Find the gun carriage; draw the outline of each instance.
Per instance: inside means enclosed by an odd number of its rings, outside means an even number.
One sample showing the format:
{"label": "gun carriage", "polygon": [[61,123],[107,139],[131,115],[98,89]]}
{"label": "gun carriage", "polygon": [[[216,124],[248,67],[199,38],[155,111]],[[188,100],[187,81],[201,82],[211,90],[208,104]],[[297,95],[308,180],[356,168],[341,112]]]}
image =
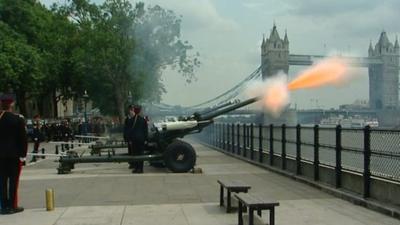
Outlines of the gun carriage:
{"label": "gun carriage", "polygon": [[[165,166],[174,173],[182,173],[190,171],[195,166],[196,160],[196,154],[194,149],[189,143],[185,142],[180,139],[187,135],[200,132],[206,127],[214,122],[213,119],[221,115],[253,103],[259,100],[259,97],[255,97],[242,102],[237,101],[226,103],[216,107],[207,109],[202,112],[196,112],[189,116],[181,119],[181,121],[171,122],[165,122],[160,124],[159,128],[154,127],[149,130],[149,137],[145,146],[145,155],[135,156],[124,154],[116,154],[114,148],[127,148],[127,143],[96,144],[91,146],[91,156],[80,155],[76,152],[70,150],[66,156],[61,156],[59,160],[59,166],[57,169],[59,174],[63,174],[70,173],[76,163],[102,163],[115,162],[119,163],[124,162],[149,161],[151,165],[158,166]],[[103,149],[109,149],[105,155],[101,153]]]}

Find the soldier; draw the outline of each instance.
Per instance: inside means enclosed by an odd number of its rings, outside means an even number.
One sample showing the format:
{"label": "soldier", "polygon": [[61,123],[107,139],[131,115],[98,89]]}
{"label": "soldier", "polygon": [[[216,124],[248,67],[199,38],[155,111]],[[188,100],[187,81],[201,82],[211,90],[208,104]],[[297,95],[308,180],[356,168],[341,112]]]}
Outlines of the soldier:
{"label": "soldier", "polygon": [[[133,124],[132,119],[134,116],[133,105],[130,105],[128,108],[128,114],[126,118],[125,118],[123,134],[124,141],[128,143],[128,155],[133,155],[132,152],[132,142],[130,141],[129,134],[130,129],[132,125]],[[135,163],[133,162],[129,162],[129,169],[131,169],[135,168]]]}
{"label": "soldier", "polygon": [[0,117],[0,184],[1,214],[11,214],[21,212],[25,209],[18,206],[18,190],[19,178],[22,166],[22,164],[27,153],[27,136],[25,122],[22,116],[12,113],[12,108],[14,104],[13,96],[3,95],[0,99],[1,104]]}
{"label": "soldier", "polygon": [[[60,127],[61,132],[62,136],[62,140],[60,141],[67,142],[72,141],[73,133],[68,121],[69,120],[64,120],[62,125]],[[69,145],[67,144],[63,144],[64,147],[63,148],[67,150],[69,150]]]}
{"label": "soldier", "polygon": [[[124,134],[125,137],[128,142],[128,146],[131,145],[131,154],[135,156],[143,155],[144,153],[145,142],[147,139],[148,134],[148,130],[147,121],[140,115],[141,109],[140,105],[135,105],[129,107],[131,115],[134,114],[131,118],[126,120]],[[143,173],[143,161],[134,163],[134,168],[133,173]]]}
{"label": "soldier", "polygon": [[[37,115],[35,117],[34,115],[33,129],[32,138],[34,142],[34,148],[32,152],[33,153],[35,154],[39,153],[39,148],[41,140],[42,142],[43,137],[41,131],[40,117],[41,116]],[[31,162],[36,162],[37,158],[35,155],[34,155],[31,160]]]}

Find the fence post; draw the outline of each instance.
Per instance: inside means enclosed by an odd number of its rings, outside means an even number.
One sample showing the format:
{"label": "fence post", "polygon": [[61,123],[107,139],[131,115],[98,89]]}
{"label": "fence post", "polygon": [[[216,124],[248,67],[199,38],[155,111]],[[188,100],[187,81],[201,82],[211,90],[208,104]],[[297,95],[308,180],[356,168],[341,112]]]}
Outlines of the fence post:
{"label": "fence post", "polygon": [[273,124],[270,124],[270,152],[269,150],[270,156],[270,165],[273,166],[274,162],[274,137],[273,132],[274,128]]}
{"label": "fence post", "polygon": [[213,146],[218,147],[219,147],[219,124],[215,124],[215,145]]}
{"label": "fence post", "polygon": [[218,141],[219,133],[218,124],[215,124],[215,142],[214,146],[217,147],[218,147]]}
{"label": "fence post", "polygon": [[263,141],[263,135],[262,130],[263,128],[261,124],[259,124],[259,162],[262,163],[263,161],[263,145],[262,147]]}
{"label": "fence post", "polygon": [[223,125],[221,122],[220,127],[220,133],[219,144],[220,142],[219,147],[220,148],[222,149],[223,147]]}
{"label": "fence post", "polygon": [[215,122],[212,126],[213,131],[212,136],[212,145],[215,146],[216,144],[216,127]]}
{"label": "fence post", "polygon": [[370,126],[366,125],[364,129],[364,171],[363,175],[364,181],[364,188],[363,197],[366,198],[370,197],[370,184],[371,180],[370,165],[371,152],[370,143],[370,135],[371,133]]}
{"label": "fence post", "polygon": [[251,160],[254,160],[254,125],[255,124],[251,123],[250,128],[250,154],[251,154],[250,156]]}
{"label": "fence post", "polygon": [[237,154],[239,155],[241,154],[240,143],[240,124],[237,124]]}
{"label": "fence post", "polygon": [[229,151],[230,148],[229,147],[230,143],[229,142],[230,138],[229,140],[229,128],[227,123],[225,123],[224,126],[224,134],[226,146],[225,145],[225,150],[228,151]]}
{"label": "fence post", "polygon": [[244,122],[243,127],[243,156],[246,157],[247,157],[247,126]]}
{"label": "fence post", "polygon": [[316,125],[314,127],[314,180],[317,181],[319,180],[319,127],[320,126]]}
{"label": "fence post", "polygon": [[225,125],[227,124],[223,123],[222,126],[222,149],[225,150],[226,150],[226,135],[225,128],[226,126]]}
{"label": "fence post", "polygon": [[232,141],[231,148],[231,152],[234,153],[235,153],[235,140],[234,125],[232,122],[231,127],[231,143]]}
{"label": "fence post", "polygon": [[217,147],[218,147],[218,139],[219,135],[218,124],[215,124],[215,142],[214,146]]}
{"label": "fence post", "polygon": [[212,141],[212,132],[213,128],[212,130],[213,127],[211,123],[210,128],[207,133],[207,143],[211,145]]}
{"label": "fence post", "polygon": [[213,122],[211,129],[212,127],[211,140],[211,145],[215,146],[215,125]]}
{"label": "fence post", "polygon": [[208,140],[208,142],[211,146],[213,142],[213,132],[214,128],[213,123],[210,127],[210,130]]}
{"label": "fence post", "polygon": [[301,173],[301,126],[299,123],[296,127],[296,171],[297,175],[300,175]]}
{"label": "fence post", "polygon": [[341,132],[342,130],[341,125],[337,125],[336,130],[336,165],[335,169],[336,175],[336,188],[340,188],[341,186],[341,175],[342,169],[341,164],[341,153],[342,149],[341,142]]}
{"label": "fence post", "polygon": [[282,161],[282,169],[285,170],[286,170],[286,125],[284,124],[282,124],[282,141],[281,139],[282,145],[282,155],[281,153]]}
{"label": "fence post", "polygon": [[226,140],[227,144],[226,149],[227,152],[230,152],[231,149],[230,144],[231,146],[230,139],[231,141],[230,136],[230,127],[228,123],[226,123]]}

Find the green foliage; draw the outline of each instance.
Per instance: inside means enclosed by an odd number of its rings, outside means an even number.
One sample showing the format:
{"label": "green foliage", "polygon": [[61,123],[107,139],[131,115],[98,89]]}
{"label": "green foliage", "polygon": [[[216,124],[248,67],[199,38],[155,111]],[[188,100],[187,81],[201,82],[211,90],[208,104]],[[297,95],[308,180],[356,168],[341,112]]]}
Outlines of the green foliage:
{"label": "green foliage", "polygon": [[33,47],[27,44],[26,40],[14,31],[6,24],[1,21],[0,22],[0,86],[6,88],[11,88],[19,92],[26,92],[29,90],[32,94],[38,91],[34,88],[38,86],[44,77],[41,71],[43,68],[42,60],[38,51]]}
{"label": "green foliage", "polygon": [[[49,10],[35,0],[0,0],[0,38],[5,41],[0,42],[0,85],[11,84],[23,93],[35,94],[38,98],[42,96],[52,96],[56,100],[82,96],[84,90],[88,90],[90,98],[101,111],[106,114],[119,115],[122,119],[127,101],[128,92],[132,93],[134,101],[160,101],[161,96],[165,91],[161,81],[161,74],[167,67],[178,70],[188,82],[194,79],[194,69],[200,65],[196,55],[188,55],[192,48],[189,43],[181,40],[180,33],[181,18],[176,16],[174,12],[157,6],[145,7],[144,2],[133,5],[128,0],[107,0],[101,5],[96,5],[87,0],[70,0],[62,5],[53,5]],[[27,94],[21,97],[27,99]]]}

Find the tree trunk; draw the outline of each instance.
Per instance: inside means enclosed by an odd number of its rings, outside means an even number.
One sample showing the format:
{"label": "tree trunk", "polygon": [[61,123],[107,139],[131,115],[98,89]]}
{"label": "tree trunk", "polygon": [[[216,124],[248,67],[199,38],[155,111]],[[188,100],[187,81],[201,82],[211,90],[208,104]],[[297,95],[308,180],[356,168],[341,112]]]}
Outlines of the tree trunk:
{"label": "tree trunk", "polygon": [[19,109],[19,113],[25,116],[27,115],[27,110],[26,103],[25,92],[23,91],[17,91],[16,93],[16,97],[17,105]]}
{"label": "tree trunk", "polygon": [[58,102],[57,100],[56,91],[55,89],[52,93],[52,101],[53,105],[52,103],[53,111],[53,117],[56,118],[58,117],[57,113],[58,114],[57,102]]}
{"label": "tree trunk", "polygon": [[115,93],[116,103],[118,114],[120,124],[121,122],[122,124],[125,118],[125,104],[123,96],[122,98],[122,94],[120,90],[121,89],[115,88]]}
{"label": "tree trunk", "polygon": [[43,94],[37,101],[39,110],[39,114],[40,114],[42,118],[53,118],[54,115],[53,110],[53,97],[52,91],[51,93]]}

